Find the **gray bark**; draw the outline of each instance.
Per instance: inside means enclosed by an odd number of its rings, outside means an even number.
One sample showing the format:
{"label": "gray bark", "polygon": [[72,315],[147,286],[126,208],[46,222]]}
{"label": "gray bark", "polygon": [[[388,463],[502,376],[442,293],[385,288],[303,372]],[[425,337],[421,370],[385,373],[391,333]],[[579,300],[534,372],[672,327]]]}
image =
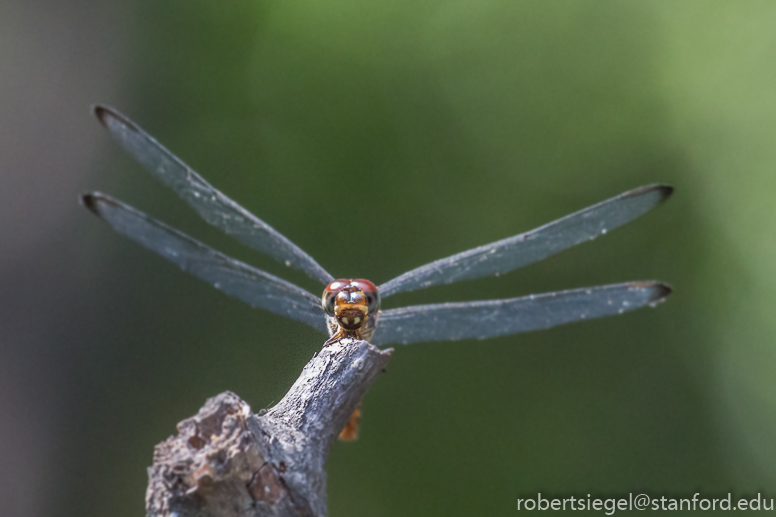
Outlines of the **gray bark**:
{"label": "gray bark", "polygon": [[376,377],[387,365],[392,349],[382,351],[364,341],[347,338],[320,351],[305,367],[298,379],[280,402],[262,415],[253,414],[248,404],[233,393],[226,392],[209,399],[196,415],[178,424],[178,435],[170,437],[155,447],[153,466],[149,468],[149,483],[146,499],[148,517],[182,517],[325,516],[327,511],[325,462],[331,445]]}

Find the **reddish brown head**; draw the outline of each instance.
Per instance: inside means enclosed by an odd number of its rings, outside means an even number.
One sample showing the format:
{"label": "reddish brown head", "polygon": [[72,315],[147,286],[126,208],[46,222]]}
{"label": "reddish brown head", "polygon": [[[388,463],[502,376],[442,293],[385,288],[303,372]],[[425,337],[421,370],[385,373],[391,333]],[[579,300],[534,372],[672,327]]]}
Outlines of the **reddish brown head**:
{"label": "reddish brown head", "polygon": [[322,296],[322,305],[325,312],[331,316],[336,318],[340,326],[344,329],[352,331],[357,330],[362,326],[369,316],[373,316],[379,308],[379,301],[378,288],[370,281],[363,279],[339,279],[332,282],[326,287]]}

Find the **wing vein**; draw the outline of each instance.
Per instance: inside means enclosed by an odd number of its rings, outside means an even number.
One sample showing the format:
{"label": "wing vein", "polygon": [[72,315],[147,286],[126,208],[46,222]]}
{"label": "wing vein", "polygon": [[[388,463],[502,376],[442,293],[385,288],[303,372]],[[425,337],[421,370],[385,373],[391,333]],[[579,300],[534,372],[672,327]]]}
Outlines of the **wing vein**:
{"label": "wing vein", "polygon": [[410,306],[396,309],[381,311],[372,341],[375,345],[404,344],[417,342],[455,340],[475,338],[479,339],[544,329],[576,321],[619,314],[662,302],[671,292],[670,286],[654,281],[638,281],[562,291],[506,299]]}
{"label": "wing vein", "polygon": [[299,269],[315,280],[327,285],[333,278],[316,261],[282,234],[216,189],[190,167],[129,119],[114,109],[103,106],[95,106],[94,111],[100,121],[118,143],[156,178],[172,189],[197,212],[204,220],[247,245],[270,256],[287,266]]}
{"label": "wing vein", "polygon": [[455,254],[414,269],[387,282],[379,287],[383,298],[399,292],[416,290],[439,284],[446,284],[485,276],[500,275],[539,261],[573,246],[596,238],[645,214],[670,196],[673,188],[663,185],[651,185],[629,191],[549,223],[533,230]]}
{"label": "wing vein", "polygon": [[305,290],[273,275],[227,256],[149,216],[104,194],[92,193],[82,197],[83,204],[113,227],[117,231],[176,264],[184,270],[205,281],[227,294],[248,303],[253,307],[267,310],[302,322],[322,331],[326,332],[325,315],[317,297]]}

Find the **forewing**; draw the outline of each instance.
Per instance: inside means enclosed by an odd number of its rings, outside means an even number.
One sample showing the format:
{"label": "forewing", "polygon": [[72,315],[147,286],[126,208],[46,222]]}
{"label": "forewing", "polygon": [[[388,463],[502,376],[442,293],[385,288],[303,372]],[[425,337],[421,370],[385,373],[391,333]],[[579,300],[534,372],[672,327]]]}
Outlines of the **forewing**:
{"label": "forewing", "polygon": [[580,243],[591,240],[631,221],[646,213],[669,197],[674,189],[664,185],[651,185],[629,191],[528,232],[459,253],[436,261],[407,272],[380,286],[380,293],[383,298],[399,292],[416,290],[438,284],[446,284],[479,277],[503,274],[541,260]]}
{"label": "forewing", "polygon": [[417,342],[455,340],[475,338],[481,339],[548,328],[576,321],[624,313],[647,305],[662,302],[671,292],[670,286],[652,281],[644,281],[600,286],[589,288],[561,291],[509,299],[421,305],[381,311],[372,343],[381,346],[391,344],[407,344]]}
{"label": "forewing", "polygon": [[310,277],[326,285],[334,279],[310,256],[277,231],[206,182],[201,176],[126,117],[114,109],[103,106],[97,106],[93,109],[97,117],[115,139],[155,177],[171,188],[208,222],[244,243],[272,257],[287,266],[302,270]]}
{"label": "forewing", "polygon": [[264,309],[305,323],[321,331],[326,331],[325,316],[319,299],[305,290],[277,277],[229,257],[146,215],[106,195],[95,193],[82,196],[83,204],[119,232],[178,265],[184,270],[209,283],[229,295],[244,301],[254,307]]}

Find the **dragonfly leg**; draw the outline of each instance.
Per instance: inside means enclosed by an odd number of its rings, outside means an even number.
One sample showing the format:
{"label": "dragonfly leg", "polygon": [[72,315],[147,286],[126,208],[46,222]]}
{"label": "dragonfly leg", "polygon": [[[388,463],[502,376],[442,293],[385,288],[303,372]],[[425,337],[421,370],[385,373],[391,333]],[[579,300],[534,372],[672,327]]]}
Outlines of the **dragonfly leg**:
{"label": "dragonfly leg", "polygon": [[323,345],[323,347],[327,347],[340,342],[342,338],[342,336],[338,333],[328,339]]}
{"label": "dragonfly leg", "polygon": [[341,339],[346,338],[361,339],[358,330],[349,330],[341,328],[323,344],[323,348],[329,346],[335,343],[340,343]]}
{"label": "dragonfly leg", "polygon": [[330,338],[325,341],[323,345],[323,349],[336,343],[339,343],[344,336],[345,338],[342,327],[341,327],[335,323],[334,325],[329,324]]}

